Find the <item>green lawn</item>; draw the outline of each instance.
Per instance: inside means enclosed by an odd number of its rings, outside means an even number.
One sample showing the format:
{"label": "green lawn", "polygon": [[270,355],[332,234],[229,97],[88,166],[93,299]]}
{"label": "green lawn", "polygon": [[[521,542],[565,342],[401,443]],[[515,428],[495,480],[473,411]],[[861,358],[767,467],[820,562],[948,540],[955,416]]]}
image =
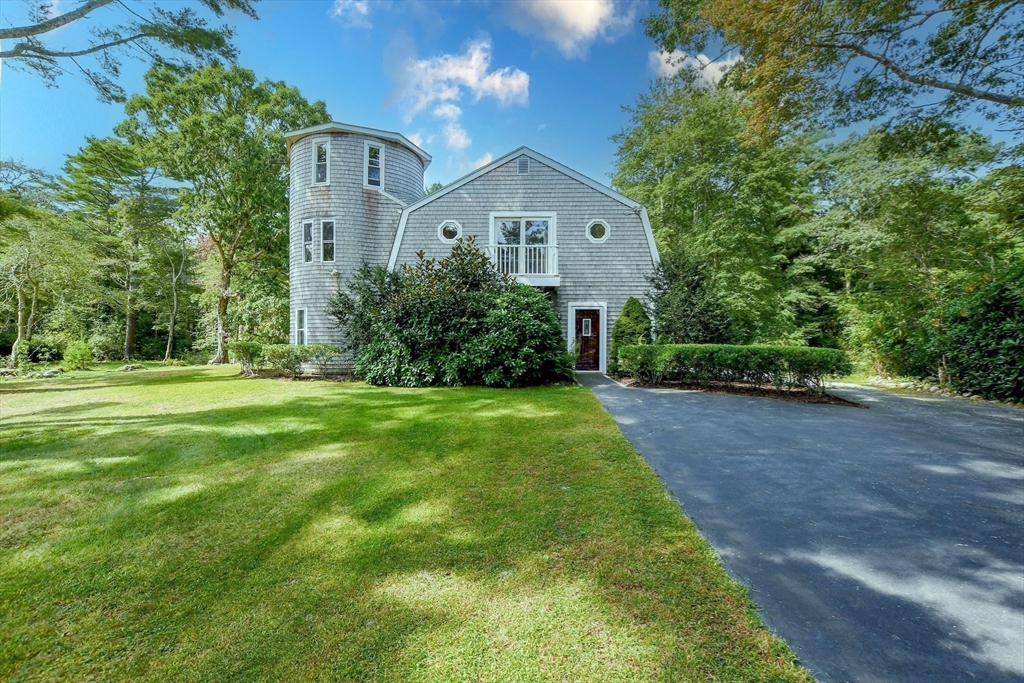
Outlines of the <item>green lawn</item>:
{"label": "green lawn", "polygon": [[375,388],[356,383],[241,379],[233,367],[75,373],[62,379],[0,382],[0,680],[284,680],[495,681],[808,680],[784,644],[763,629],[741,587],[729,580],[711,551],[589,391],[576,386],[520,390]]}

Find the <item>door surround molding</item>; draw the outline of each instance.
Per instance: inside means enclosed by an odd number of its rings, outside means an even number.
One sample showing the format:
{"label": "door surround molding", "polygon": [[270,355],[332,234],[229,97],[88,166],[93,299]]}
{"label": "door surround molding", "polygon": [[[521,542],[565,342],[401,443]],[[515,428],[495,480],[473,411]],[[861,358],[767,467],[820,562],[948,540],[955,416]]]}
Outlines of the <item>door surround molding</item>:
{"label": "door surround molding", "polygon": [[599,372],[605,373],[607,369],[607,361],[606,357],[608,345],[607,324],[607,302],[578,302],[572,301],[568,304],[567,339],[567,347],[570,352],[574,350],[575,343],[576,310],[595,309],[599,310],[599,333],[600,337],[599,348]]}

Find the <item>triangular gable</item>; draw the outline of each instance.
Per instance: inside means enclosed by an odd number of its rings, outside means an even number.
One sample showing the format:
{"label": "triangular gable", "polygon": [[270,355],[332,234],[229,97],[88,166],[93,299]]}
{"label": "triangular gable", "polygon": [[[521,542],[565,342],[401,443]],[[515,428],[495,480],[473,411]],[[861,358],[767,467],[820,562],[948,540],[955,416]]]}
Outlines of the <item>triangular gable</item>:
{"label": "triangular gable", "polygon": [[656,265],[660,262],[648,215],[645,207],[610,188],[562,164],[527,147],[522,146],[468,174],[439,190],[418,200],[404,208],[388,262],[388,269],[393,270],[396,264],[399,251],[408,217],[410,213],[466,185],[476,179],[516,158],[524,155],[561,173],[629,207],[640,215],[653,260]]}

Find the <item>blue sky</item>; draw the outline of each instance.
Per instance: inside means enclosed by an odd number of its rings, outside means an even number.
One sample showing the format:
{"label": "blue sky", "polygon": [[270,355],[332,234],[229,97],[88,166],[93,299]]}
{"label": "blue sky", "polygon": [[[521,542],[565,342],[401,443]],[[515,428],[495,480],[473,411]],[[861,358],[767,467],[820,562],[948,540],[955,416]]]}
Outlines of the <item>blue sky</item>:
{"label": "blue sky", "polygon": [[[653,42],[644,35],[641,20],[654,5],[600,0],[554,2],[441,1],[269,0],[258,3],[259,22],[236,16],[227,19],[235,28],[240,63],[263,77],[294,84],[310,100],[323,99],[335,120],[402,132],[420,143],[434,158],[426,180],[446,183],[520,145],[529,146],[605,183],[614,165],[614,144],[608,139],[628,121],[621,107],[633,103],[655,75],[658,67]],[[82,79],[71,74],[60,79],[58,89],[49,89],[34,75],[14,71],[4,64],[0,89],[0,154],[56,173],[67,155],[78,150],[87,135],[105,136],[124,115],[120,106],[100,103]],[[130,93],[142,90],[143,63],[127,61],[119,83]],[[84,35],[80,28],[65,27],[56,42],[73,46]],[[0,18],[7,25],[17,20],[8,12],[16,3],[0,0],[9,15]]]}

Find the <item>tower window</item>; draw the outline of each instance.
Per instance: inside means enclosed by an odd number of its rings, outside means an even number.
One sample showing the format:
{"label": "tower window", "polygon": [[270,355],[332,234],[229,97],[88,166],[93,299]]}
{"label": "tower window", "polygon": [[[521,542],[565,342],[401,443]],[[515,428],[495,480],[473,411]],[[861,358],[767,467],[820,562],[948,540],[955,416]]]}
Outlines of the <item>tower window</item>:
{"label": "tower window", "polygon": [[365,148],[365,185],[368,187],[381,187],[382,183],[384,160],[384,149],[382,146],[366,143]]}
{"label": "tower window", "polygon": [[323,185],[329,183],[329,142],[319,142],[314,145],[314,185]]}
{"label": "tower window", "polygon": [[313,245],[313,222],[305,222],[302,227],[303,233],[303,263],[311,263],[313,259],[313,253],[312,249]]}
{"label": "tower window", "polygon": [[322,262],[335,262],[335,224],[333,220],[331,221],[321,221]]}

